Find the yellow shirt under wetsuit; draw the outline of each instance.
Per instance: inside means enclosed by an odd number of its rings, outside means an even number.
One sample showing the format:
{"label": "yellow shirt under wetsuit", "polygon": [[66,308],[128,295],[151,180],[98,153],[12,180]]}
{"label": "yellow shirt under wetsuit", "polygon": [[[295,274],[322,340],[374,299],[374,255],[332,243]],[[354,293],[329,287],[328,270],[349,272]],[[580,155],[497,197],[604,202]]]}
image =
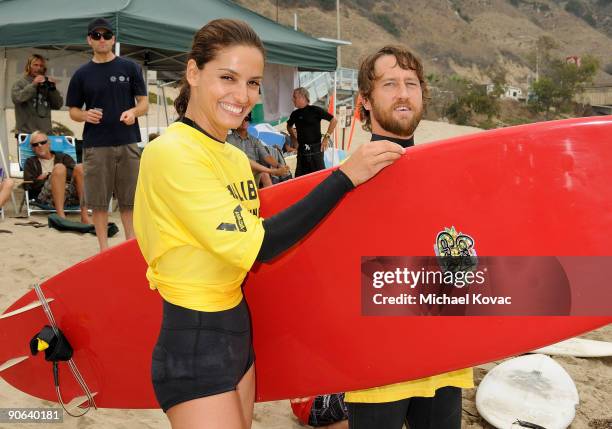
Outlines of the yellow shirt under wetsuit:
{"label": "yellow shirt under wetsuit", "polygon": [[412,397],[433,397],[438,388],[449,386],[461,388],[470,388],[474,387],[473,378],[473,372],[472,367],[460,370],[416,380],[398,383],[385,386],[350,392],[346,392],[345,397],[345,402],[370,403],[378,403],[398,401],[404,399]]}
{"label": "yellow shirt under wetsuit", "polygon": [[[474,387],[473,378],[473,368],[467,368],[460,370],[415,380],[404,382],[373,388],[350,392],[346,392],[345,397],[345,402],[360,403],[377,403],[392,402],[413,397],[434,397],[437,389],[448,386],[462,388],[470,388]],[[395,141],[403,147],[410,147],[415,143],[410,139],[403,142]],[[372,141],[386,139],[386,137],[373,135]]]}
{"label": "yellow shirt under wetsuit", "polygon": [[136,191],[134,213],[134,228],[142,254],[148,264],[147,276],[151,289],[157,289],[164,299],[173,304],[199,311],[222,311],[235,307],[242,299],[241,284],[256,258],[264,236],[263,220],[258,216],[259,204],[257,188],[246,155],[234,146],[220,142],[183,123],[178,122],[171,125],[164,134],[147,145],[141,159],[141,167]]}

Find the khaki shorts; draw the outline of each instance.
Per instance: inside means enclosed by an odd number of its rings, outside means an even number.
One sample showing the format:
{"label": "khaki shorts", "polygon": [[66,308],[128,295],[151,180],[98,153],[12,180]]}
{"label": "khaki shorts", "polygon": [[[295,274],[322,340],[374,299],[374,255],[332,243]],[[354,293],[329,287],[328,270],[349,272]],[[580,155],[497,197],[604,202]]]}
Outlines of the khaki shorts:
{"label": "khaki shorts", "polygon": [[85,200],[87,207],[93,210],[107,210],[113,193],[117,199],[120,209],[132,209],[134,204],[134,198],[138,175],[141,151],[136,142],[126,145],[102,147],[94,147],[84,148],[83,153]]}

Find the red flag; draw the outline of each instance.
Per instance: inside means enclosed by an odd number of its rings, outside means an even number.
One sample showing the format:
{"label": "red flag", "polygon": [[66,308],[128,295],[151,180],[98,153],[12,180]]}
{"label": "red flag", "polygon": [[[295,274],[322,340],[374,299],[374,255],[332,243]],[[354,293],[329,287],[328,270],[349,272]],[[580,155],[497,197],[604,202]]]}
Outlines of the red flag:
{"label": "red flag", "polygon": [[[330,102],[328,107],[328,111],[330,114],[335,116],[334,105],[334,97],[333,92],[330,98]],[[338,126],[336,126],[333,132],[334,136],[334,147],[338,149]]]}

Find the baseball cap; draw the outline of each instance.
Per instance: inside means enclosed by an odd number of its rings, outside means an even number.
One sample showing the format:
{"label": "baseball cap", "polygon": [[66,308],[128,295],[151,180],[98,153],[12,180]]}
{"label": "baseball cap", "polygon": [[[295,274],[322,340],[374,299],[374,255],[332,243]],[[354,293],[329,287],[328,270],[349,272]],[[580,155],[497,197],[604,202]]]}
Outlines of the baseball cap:
{"label": "baseball cap", "polygon": [[97,29],[104,29],[113,32],[112,26],[111,25],[109,21],[103,18],[97,18],[89,22],[88,27],[88,34]]}

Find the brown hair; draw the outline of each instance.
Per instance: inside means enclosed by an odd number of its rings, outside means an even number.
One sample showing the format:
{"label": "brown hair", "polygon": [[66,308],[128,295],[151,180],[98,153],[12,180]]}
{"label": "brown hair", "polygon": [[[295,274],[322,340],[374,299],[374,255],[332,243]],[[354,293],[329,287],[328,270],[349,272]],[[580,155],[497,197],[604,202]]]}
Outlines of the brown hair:
{"label": "brown hair", "polygon": [[[412,53],[408,50],[400,46],[393,46],[389,45],[382,48],[375,53],[369,56],[361,63],[358,76],[358,83],[359,93],[362,98],[369,100],[374,86],[374,82],[379,78],[375,74],[375,63],[381,57],[387,55],[395,56],[398,66],[405,70],[414,70],[420,82],[423,99],[423,106],[425,107],[430,99],[429,90],[427,83],[424,77],[423,65],[419,59]],[[370,112],[361,104],[359,108],[359,116],[365,131],[371,131],[371,125]]]}
{"label": "brown hair", "polygon": [[305,98],[308,103],[310,103],[309,92],[306,88],[302,87],[297,87],[299,88],[294,89],[294,93],[297,93],[301,95]]}
{"label": "brown hair", "polygon": [[[30,75],[32,64],[35,60],[39,60],[43,62],[46,66],[46,62],[45,58],[41,55],[37,54],[32,54],[28,59],[25,65],[24,69],[24,73],[26,76]],[[45,68],[46,71],[46,67]]]}
{"label": "brown hair", "polygon": [[[193,59],[196,63],[198,68],[202,69],[206,64],[214,59],[222,49],[240,45],[253,47],[258,49],[265,58],[265,51],[262,43],[259,37],[255,32],[246,22],[232,19],[217,19],[210,22],[197,31],[194,36],[191,50],[188,55],[188,60]],[[190,86],[184,76],[181,83],[181,89],[179,95],[174,101],[174,105],[179,117],[184,117],[190,97]]]}

